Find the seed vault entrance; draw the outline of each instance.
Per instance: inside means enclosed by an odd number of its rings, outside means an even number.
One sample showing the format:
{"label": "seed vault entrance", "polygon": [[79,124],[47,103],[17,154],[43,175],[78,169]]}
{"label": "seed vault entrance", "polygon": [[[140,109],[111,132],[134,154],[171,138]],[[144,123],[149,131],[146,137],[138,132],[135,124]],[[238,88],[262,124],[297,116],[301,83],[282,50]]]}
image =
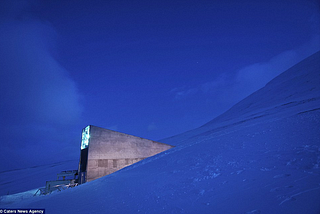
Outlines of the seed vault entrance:
{"label": "seed vault entrance", "polygon": [[81,149],[79,165],[79,184],[94,180],[101,177],[112,173],[146,158],[157,154],[173,147],[173,146],[166,144],[130,135],[94,126],[90,125],[83,129],[82,132]]}

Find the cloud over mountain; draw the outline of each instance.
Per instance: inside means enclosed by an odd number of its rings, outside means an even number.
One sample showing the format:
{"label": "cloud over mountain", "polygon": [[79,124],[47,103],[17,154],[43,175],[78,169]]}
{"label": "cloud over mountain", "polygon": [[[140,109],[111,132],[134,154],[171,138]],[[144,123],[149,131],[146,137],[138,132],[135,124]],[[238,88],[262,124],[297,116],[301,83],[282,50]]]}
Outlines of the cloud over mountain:
{"label": "cloud over mountain", "polygon": [[[48,23],[46,23],[29,16],[23,11],[28,5],[20,6],[14,3],[1,3],[8,11],[0,17],[0,56],[0,81],[1,101],[0,105],[1,117],[1,123],[4,134],[0,137],[2,147],[21,148],[23,144],[29,143],[36,144],[49,141],[57,143],[70,125],[79,122],[82,111],[82,107],[76,84],[70,77],[67,70],[53,57],[53,52],[57,35],[54,28]],[[36,138],[32,133],[39,133]],[[55,127],[61,125],[61,129]],[[47,146],[50,148],[50,142]]]}

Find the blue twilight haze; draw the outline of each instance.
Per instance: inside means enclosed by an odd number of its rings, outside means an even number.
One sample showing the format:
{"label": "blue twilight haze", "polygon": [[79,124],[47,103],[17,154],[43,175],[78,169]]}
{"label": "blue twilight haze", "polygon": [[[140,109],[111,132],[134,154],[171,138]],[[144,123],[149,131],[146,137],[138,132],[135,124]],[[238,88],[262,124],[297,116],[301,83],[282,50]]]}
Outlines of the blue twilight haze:
{"label": "blue twilight haze", "polygon": [[[47,213],[158,213],[191,213],[215,214],[228,213],[259,214],[264,213],[281,214],[285,213],[296,214],[320,214],[320,140],[320,50],[271,80],[263,87],[240,101],[227,111],[201,127],[162,140],[162,142],[175,145],[175,147],[143,160],[108,175],[72,188],[42,196],[33,196],[43,183],[38,179],[50,179],[50,175],[60,169],[77,166],[76,161],[67,161],[5,172],[1,172],[0,207],[21,208],[39,207],[45,208]],[[87,167],[94,171],[95,164],[88,164]]]}
{"label": "blue twilight haze", "polygon": [[0,171],[43,163],[79,158],[81,130],[90,124],[154,140],[162,139],[201,126],[227,110],[248,95],[260,88],[277,75],[320,49],[320,17],[319,2],[315,0],[227,1],[130,1],[126,0],[108,1],[82,1],[68,0],[40,1],[0,0],[0,88],[1,92],[0,115],[1,134],[0,141],[2,154],[0,158]]}

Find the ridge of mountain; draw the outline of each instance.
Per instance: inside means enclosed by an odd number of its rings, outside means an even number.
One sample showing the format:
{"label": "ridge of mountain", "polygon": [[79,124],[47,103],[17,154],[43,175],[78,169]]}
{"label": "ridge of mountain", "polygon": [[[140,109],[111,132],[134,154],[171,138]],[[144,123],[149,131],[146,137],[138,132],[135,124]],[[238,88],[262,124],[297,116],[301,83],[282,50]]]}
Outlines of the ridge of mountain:
{"label": "ridge of mountain", "polygon": [[[188,139],[209,131],[220,130],[221,128],[243,123],[244,121],[251,120],[259,121],[259,118],[262,118],[277,114],[280,117],[288,116],[288,114],[296,114],[298,109],[297,106],[310,102],[310,105],[302,105],[300,111],[312,111],[314,105],[320,107],[320,50],[285,71],[270,81],[263,87],[245,98],[217,117],[205,124],[195,129],[167,138],[161,140],[159,141],[173,145],[179,145],[184,143],[176,139]],[[285,109],[286,115],[281,114]],[[296,108],[292,108],[292,113],[290,110],[291,106]]]}

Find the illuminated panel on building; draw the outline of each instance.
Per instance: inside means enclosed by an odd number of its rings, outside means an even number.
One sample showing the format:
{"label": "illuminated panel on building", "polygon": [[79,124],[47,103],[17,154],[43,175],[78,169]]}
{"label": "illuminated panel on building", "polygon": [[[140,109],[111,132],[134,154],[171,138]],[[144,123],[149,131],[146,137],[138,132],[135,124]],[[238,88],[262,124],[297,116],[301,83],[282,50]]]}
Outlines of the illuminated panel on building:
{"label": "illuminated panel on building", "polygon": [[90,133],[90,125],[88,126],[82,130],[82,139],[81,146],[81,150],[87,148],[89,143]]}

